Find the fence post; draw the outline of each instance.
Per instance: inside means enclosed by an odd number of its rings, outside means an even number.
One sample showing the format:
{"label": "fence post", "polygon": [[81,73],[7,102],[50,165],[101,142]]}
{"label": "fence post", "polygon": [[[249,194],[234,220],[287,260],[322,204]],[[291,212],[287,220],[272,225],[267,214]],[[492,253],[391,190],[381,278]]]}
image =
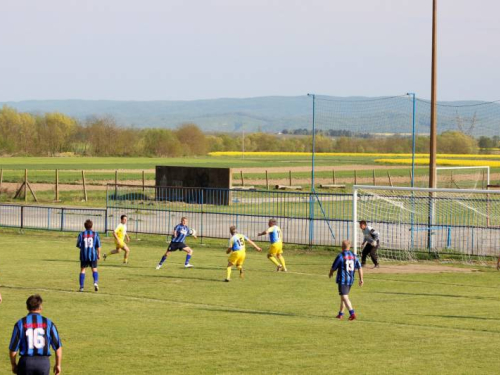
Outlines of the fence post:
{"label": "fence post", "polygon": [[20,229],[22,230],[24,227],[24,208],[26,207],[22,206],[21,207],[21,218]]}
{"label": "fence post", "polygon": [[51,214],[51,208],[49,207],[47,211],[48,212],[47,223],[47,229],[50,230],[50,216],[51,218],[50,212]]}
{"label": "fence post", "polygon": [[88,200],[86,188],[85,173],[83,169],[82,171],[82,177],[83,185],[84,199],[86,203]]}
{"label": "fence post", "polygon": [[309,196],[310,197],[309,202],[309,245],[311,249],[314,241],[314,201],[313,194],[310,193]]}
{"label": "fence post", "polygon": [[241,182],[241,186],[244,186],[244,179],[243,172],[244,171],[240,170]]}
{"label": "fence post", "polygon": [[25,169],[25,179],[24,186],[25,202],[27,202],[27,196],[28,180],[28,171],[29,170]]}
{"label": "fence post", "polygon": [[290,186],[294,185],[292,183],[292,172],[293,171],[289,170],[289,186]]}
{"label": "fence post", "polygon": [[144,194],[145,191],[145,172],[143,169],[142,174],[142,188]]}
{"label": "fence post", "polygon": [[59,172],[57,168],[55,171],[55,201],[59,201]]}
{"label": "fence post", "polygon": [[375,173],[375,169],[373,169],[373,185],[376,186],[376,180]]}
{"label": "fence post", "polygon": [[358,171],[354,170],[354,185],[357,185],[357,172]]}
{"label": "fence post", "polygon": [[392,179],[391,178],[390,173],[388,170],[387,173],[389,181],[391,187],[393,187]]}
{"label": "fence post", "polygon": [[336,180],[335,171],[333,168],[332,173],[333,185],[334,185],[336,184]]}
{"label": "fence post", "polygon": [[115,200],[116,200],[118,195],[117,193],[118,177],[118,170],[115,170]]}
{"label": "fence post", "polygon": [[0,169],[0,193],[1,195],[1,191],[3,183],[3,169],[4,168]]}
{"label": "fence post", "polygon": [[61,208],[61,220],[60,231],[64,231],[64,215],[65,209],[63,208],[65,207]]}

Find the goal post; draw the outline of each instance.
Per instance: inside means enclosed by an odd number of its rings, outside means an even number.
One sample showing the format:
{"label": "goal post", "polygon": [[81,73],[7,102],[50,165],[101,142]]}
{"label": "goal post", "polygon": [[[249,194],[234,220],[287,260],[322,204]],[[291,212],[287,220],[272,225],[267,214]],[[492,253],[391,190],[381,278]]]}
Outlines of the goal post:
{"label": "goal post", "polygon": [[[490,166],[444,166],[436,168],[438,188],[478,188],[485,189],[490,183]],[[476,178],[471,178],[471,173],[476,173]],[[477,182],[481,182],[479,187]]]}
{"label": "goal post", "polygon": [[460,259],[467,262],[490,259],[497,256],[500,251],[500,190],[468,189],[435,189],[402,187],[354,185],[353,190],[353,228],[352,242],[354,252],[359,253],[362,237],[358,222],[362,219],[380,233],[380,253],[382,257],[404,261],[432,258]]}

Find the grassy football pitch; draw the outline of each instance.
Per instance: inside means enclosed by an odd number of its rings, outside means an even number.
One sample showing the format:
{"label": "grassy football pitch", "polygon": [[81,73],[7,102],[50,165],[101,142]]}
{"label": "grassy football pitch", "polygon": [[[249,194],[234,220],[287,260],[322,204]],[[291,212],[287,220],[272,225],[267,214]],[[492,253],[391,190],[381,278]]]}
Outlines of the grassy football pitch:
{"label": "grassy football pitch", "polygon": [[[459,374],[482,373],[498,373],[500,362],[500,280],[497,271],[479,268],[474,272],[426,273],[366,273],[364,288],[352,287],[351,298],[360,319],[352,322],[333,319],[338,310],[338,297],[335,283],[326,276],[336,253],[324,250],[304,251],[285,245],[285,255],[290,273],[276,273],[267,258],[251,249],[247,249],[246,278],[241,281],[234,270],[232,282],[224,283],[226,259],[225,241],[208,240],[188,242],[195,250],[192,269],[183,269],[184,253],[174,253],[161,270],[154,269],[165,248],[164,237],[132,236],[130,265],[124,266],[116,255],[99,264],[101,291],[93,293],[91,271],[87,276],[85,293],[78,293],[79,254],[75,247],[76,235],[29,231],[22,234],[3,228],[0,232],[0,290],[4,300],[0,307],[0,340],[6,352],[0,358],[0,374],[10,373],[7,348],[14,323],[26,314],[25,301],[30,294],[40,293],[44,299],[44,314],[56,323],[64,345],[63,374],[230,374],[243,373],[266,374],[403,373],[407,374],[438,373]],[[102,248],[108,252],[113,245],[107,237]]]}

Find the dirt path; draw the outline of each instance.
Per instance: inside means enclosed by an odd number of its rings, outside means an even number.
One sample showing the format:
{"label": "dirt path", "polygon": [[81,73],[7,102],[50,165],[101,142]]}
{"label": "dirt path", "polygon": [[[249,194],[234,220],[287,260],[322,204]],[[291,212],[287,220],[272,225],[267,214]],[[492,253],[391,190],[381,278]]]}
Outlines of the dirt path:
{"label": "dirt path", "polygon": [[[265,173],[266,169],[270,173],[285,173],[291,170],[293,172],[311,172],[311,166],[283,166],[281,167],[256,167],[236,168],[232,168],[232,173],[239,173],[241,170],[245,173]],[[335,171],[351,171],[358,170],[401,169],[405,166],[393,166],[371,165],[340,165],[338,166],[315,166],[315,171],[331,171],[335,168]],[[408,170],[410,169],[408,166]]]}
{"label": "dirt path", "polygon": [[389,265],[382,264],[380,268],[374,269],[368,266],[363,268],[364,273],[369,274],[417,274],[440,273],[461,272],[459,273],[476,272],[478,269],[456,267],[436,264],[437,265],[429,264],[404,264],[400,265],[392,264],[394,265],[388,264]]}

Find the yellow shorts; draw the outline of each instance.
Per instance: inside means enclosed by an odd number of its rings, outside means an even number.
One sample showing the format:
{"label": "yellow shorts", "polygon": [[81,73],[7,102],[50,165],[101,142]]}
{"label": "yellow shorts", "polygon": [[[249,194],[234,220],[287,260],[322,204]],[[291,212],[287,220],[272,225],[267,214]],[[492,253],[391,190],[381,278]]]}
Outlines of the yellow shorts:
{"label": "yellow shorts", "polygon": [[238,250],[240,251],[231,252],[230,256],[228,258],[228,262],[233,263],[231,264],[239,266],[243,265],[244,262],[246,257],[246,253],[244,251]]}
{"label": "yellow shorts", "polygon": [[125,246],[125,242],[122,240],[118,240],[118,242],[115,238],[115,244],[117,249],[123,249]]}
{"label": "yellow shorts", "polygon": [[268,254],[272,255],[276,255],[281,254],[283,253],[282,246],[282,242],[278,242],[278,243],[271,244],[269,250]]}

